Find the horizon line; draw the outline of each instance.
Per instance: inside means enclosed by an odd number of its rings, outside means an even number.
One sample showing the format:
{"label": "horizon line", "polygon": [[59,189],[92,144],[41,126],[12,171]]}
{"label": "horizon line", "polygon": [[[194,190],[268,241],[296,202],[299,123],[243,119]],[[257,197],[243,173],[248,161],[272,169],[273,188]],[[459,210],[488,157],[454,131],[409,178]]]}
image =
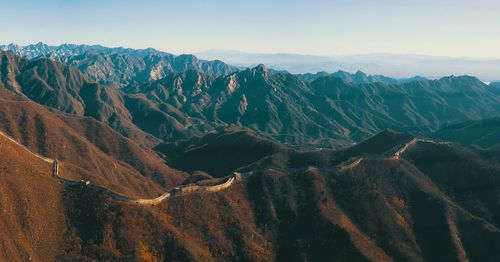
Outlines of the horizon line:
{"label": "horizon line", "polygon": [[333,58],[359,56],[379,55],[402,56],[417,56],[433,58],[465,59],[468,60],[500,60],[500,57],[464,56],[455,56],[431,54],[401,52],[403,53],[373,52],[363,52],[339,54],[322,54],[286,52],[276,52],[272,51],[266,52],[261,52],[232,49],[224,49],[210,48],[199,51],[185,52],[172,52],[163,50],[160,48],[150,46],[146,47],[129,47],[122,45],[115,46],[111,45],[106,45],[98,43],[78,43],[60,42],[57,44],[40,41],[39,42],[24,44],[19,44],[12,42],[5,44],[0,44],[0,46],[16,45],[22,47],[39,44],[41,43],[50,47],[58,47],[64,45],[72,45],[101,46],[107,48],[117,48],[141,50],[153,49],[156,51],[162,52],[178,56],[181,55],[195,55],[210,52],[235,52],[254,55],[288,55],[309,56],[313,56],[321,58]]}

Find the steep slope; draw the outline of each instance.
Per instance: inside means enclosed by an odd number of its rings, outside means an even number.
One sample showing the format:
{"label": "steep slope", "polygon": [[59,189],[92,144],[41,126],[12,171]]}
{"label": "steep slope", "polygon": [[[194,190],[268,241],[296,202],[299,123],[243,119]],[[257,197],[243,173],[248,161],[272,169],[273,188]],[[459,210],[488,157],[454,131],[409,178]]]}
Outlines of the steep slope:
{"label": "steep slope", "polygon": [[[158,80],[139,84],[134,84],[122,89],[95,83],[75,69],[47,59],[24,60],[2,52],[5,65],[2,77],[5,87],[22,94],[39,103],[73,114],[92,117],[110,126],[122,134],[147,147],[155,146],[162,140],[167,143],[180,139],[187,139],[232,125],[248,128],[282,142],[304,147],[342,147],[362,140],[386,128],[423,134],[434,131],[445,125],[500,115],[500,93],[473,77],[449,77],[438,80],[423,80],[394,85],[390,85],[379,82],[367,84],[348,83],[336,77],[330,76],[321,77],[309,84],[288,73],[269,70],[264,65],[216,78],[185,66],[194,59],[183,56],[178,65],[183,73],[171,73]],[[112,69],[103,67],[106,72]]]}
{"label": "steep slope", "polygon": [[493,118],[474,121],[470,121],[445,127],[434,133],[429,135],[433,137],[444,140],[453,141],[464,145],[482,148],[491,148],[500,145],[500,118]]}
{"label": "steep slope", "polygon": [[5,72],[5,86],[11,90],[24,95],[36,102],[59,110],[63,112],[80,116],[89,116],[107,124],[120,133],[147,147],[151,147],[159,143],[159,139],[168,140],[189,137],[211,128],[211,124],[200,124],[199,127],[185,131],[192,124],[189,118],[174,107],[167,104],[157,104],[150,101],[140,94],[125,94],[116,88],[95,83],[90,80],[78,70],[48,59],[39,59],[28,61],[22,59],[16,60],[14,55],[3,52],[6,61],[12,63],[5,65],[14,68]]}
{"label": "steep slope", "polygon": [[93,82],[76,69],[69,67],[57,62],[47,59],[28,60],[16,57],[7,52],[1,52],[0,56],[4,62],[7,69],[4,75],[3,80],[4,86],[10,90],[23,95],[40,104],[57,109],[63,112],[81,116],[90,116],[109,125],[122,134],[133,139],[142,144],[150,146],[158,143],[158,140],[152,136],[147,134],[132,123],[132,116],[125,107],[123,95],[116,89],[112,87],[100,85]]}
{"label": "steep slope", "polygon": [[192,55],[184,55],[176,56],[150,48],[146,49],[114,48],[110,48],[98,45],[81,45],[65,44],[58,46],[49,46],[43,43],[38,43],[33,45],[23,46],[14,45],[0,46],[0,50],[10,51],[17,55],[32,59],[42,57],[47,57],[53,60],[58,61],[78,69],[92,79],[102,84],[115,84],[123,87],[130,84],[139,83],[160,79],[173,72],[183,72],[187,70],[193,70],[200,71],[208,75],[217,76],[221,76],[226,75],[237,70],[236,68],[217,60],[211,61],[201,60]]}
{"label": "steep slope", "polygon": [[[61,187],[51,176],[51,166],[1,135],[0,142],[1,167],[2,198],[7,200],[0,223],[9,223],[4,227],[2,246],[10,260],[25,260],[30,258],[47,261],[104,260],[127,260],[228,261],[232,260],[273,261],[333,260],[338,261],[494,261],[499,258],[496,251],[500,246],[500,206],[495,198],[500,192],[500,167],[479,154],[456,145],[421,139],[387,130],[363,142],[341,150],[299,150],[275,143],[251,131],[233,127],[220,134],[216,133],[171,145],[160,146],[170,161],[184,164],[183,169],[203,170],[216,176],[223,176],[235,170],[241,173],[235,185],[216,193],[202,192],[170,198],[158,207],[143,207],[124,204],[85,184]],[[146,194],[142,189],[132,188],[121,180],[118,186],[107,168],[118,163],[122,172],[131,167],[116,159],[127,161],[135,168],[140,168],[139,162],[146,166],[156,165],[142,158],[141,149],[122,137],[114,141],[115,132],[98,121],[61,114],[57,116],[41,107],[3,90],[0,107],[3,129],[33,150],[51,157],[62,159],[62,171],[75,178],[84,169],[93,170],[82,162],[92,162],[96,172],[104,176],[102,185],[131,195]],[[127,174],[130,183],[141,185],[145,180],[134,180],[134,174]],[[72,155],[73,151],[86,153],[88,160]],[[101,184],[95,174],[88,173],[92,182]],[[66,144],[67,152],[57,144]]]}
{"label": "steep slope", "polygon": [[108,126],[91,118],[85,117],[77,117],[60,114],[58,116],[66,124],[106,154],[112,157],[128,164],[141,173],[151,178],[155,181],[161,184],[167,184],[174,185],[184,177],[182,173],[172,169],[155,153],[149,149],[140,146],[134,142],[118,134]]}
{"label": "steep slope", "polygon": [[184,175],[165,166],[155,154],[141,148],[131,141],[121,136],[108,127],[88,119],[75,119],[68,115],[59,118],[56,114],[50,113],[43,107],[20,97],[9,94],[6,90],[1,90],[2,94],[0,101],[0,116],[3,120],[0,124],[0,129],[34,151],[54,159],[59,159],[63,161],[64,168],[63,175],[76,180],[83,179],[105,186],[120,192],[138,196],[153,195],[163,192],[167,188],[177,185],[184,179]]}
{"label": "steep slope", "polygon": [[[183,73],[172,73],[159,80],[127,87],[123,91],[113,87],[94,83],[77,70],[47,59],[23,60],[2,52],[5,67],[2,77],[5,86],[11,90],[25,95],[37,102],[72,114],[90,116],[109,125],[122,134],[150,148],[163,140],[167,142],[193,137],[231,125],[246,127],[271,137],[275,140],[300,146],[317,147],[340,147],[359,141],[386,128],[423,133],[436,130],[444,125],[495,116],[500,113],[500,98],[495,89],[471,77],[449,77],[434,81],[424,80],[395,85],[376,83],[360,85],[346,82],[334,76],[321,77],[310,84],[303,82],[296,76],[287,73],[270,71],[263,65],[215,79],[200,72],[188,70]],[[187,62],[193,59],[183,57]]]}
{"label": "steep slope", "polygon": [[[201,138],[196,138],[177,144],[161,144],[154,149],[163,153],[168,161],[168,164],[174,168],[188,172],[203,171],[214,177],[223,177],[229,175],[232,171],[253,163],[263,158],[278,152],[283,148],[280,145],[268,139],[264,139],[252,131],[235,128],[229,128],[222,132],[207,135]],[[220,163],[215,166],[214,163]]]}
{"label": "steep slope", "polygon": [[[269,136],[278,141],[300,146],[317,147],[337,147],[359,141],[377,133],[385,128],[422,133],[436,130],[446,124],[479,119],[500,114],[500,97],[495,90],[472,77],[450,77],[437,80],[423,80],[394,85],[381,83],[361,84],[349,83],[332,76],[321,77],[310,84],[303,82],[296,76],[287,73],[270,71],[262,65],[223,77],[213,79],[198,72],[190,71],[180,74],[171,74],[163,79],[124,89],[128,94],[142,94],[165,113],[177,120],[171,126],[186,127],[193,136],[226,124],[245,127]],[[157,130],[148,132],[158,134]]]}
{"label": "steep slope", "polygon": [[[83,234],[74,234],[73,238],[82,239],[80,249],[65,248],[67,254],[77,256],[82,253],[91,258],[137,260],[148,259],[188,261],[227,261],[236,260],[259,261],[409,261],[494,261],[498,259],[497,250],[500,246],[500,233],[497,215],[499,206],[496,199],[500,185],[498,181],[499,167],[483,161],[480,155],[455,145],[440,143],[425,139],[415,140],[409,135],[386,131],[345,151],[351,152],[348,160],[343,161],[347,154],[328,150],[311,152],[320,156],[314,164],[303,159],[308,153],[285,149],[274,153],[241,170],[243,178],[230,188],[214,194],[199,193],[171,199],[156,209],[140,209],[104,199],[96,192],[74,191],[67,204],[78,210],[82,208],[96,208],[100,215],[91,217],[85,222],[104,225]],[[205,141],[226,143],[225,135],[217,136],[210,135]],[[401,148],[405,148],[400,159],[392,156]],[[129,226],[113,233],[111,229],[124,224]],[[84,207],[75,206],[82,198],[87,200]],[[98,236],[88,239],[85,235]],[[194,144],[192,150],[197,150]]]}
{"label": "steep slope", "polygon": [[427,130],[435,130],[444,124],[462,122],[468,120],[476,120],[488,116],[499,115],[499,97],[492,89],[475,78],[464,76],[462,77],[451,77],[430,81],[417,81],[399,85],[368,84],[364,85],[355,85],[344,82],[337,78],[327,77],[316,79],[311,85],[316,94],[322,96],[323,103],[320,112],[335,112],[342,115],[342,120],[349,130],[353,130],[358,138],[385,128],[421,132]]}
{"label": "steep slope", "polygon": [[0,198],[2,202],[0,221],[0,261],[54,261],[56,256],[55,249],[63,243],[64,239],[62,233],[66,228],[63,209],[63,201],[60,195],[63,189],[56,181],[51,179],[52,165],[34,156],[0,134],[0,183]]}
{"label": "steep slope", "polygon": [[307,84],[291,74],[285,73],[270,72],[263,64],[255,68],[249,69],[213,80],[199,73],[189,71],[183,74],[172,75],[161,80],[137,87],[125,89],[130,93],[142,93],[154,103],[167,104],[164,108],[175,108],[189,117],[189,128],[203,132],[212,130],[222,125],[236,125],[252,129],[280,141],[302,146],[323,144],[328,145],[345,145],[349,141],[348,130],[344,129],[336,120],[317,111],[313,102],[309,98],[311,91]]}

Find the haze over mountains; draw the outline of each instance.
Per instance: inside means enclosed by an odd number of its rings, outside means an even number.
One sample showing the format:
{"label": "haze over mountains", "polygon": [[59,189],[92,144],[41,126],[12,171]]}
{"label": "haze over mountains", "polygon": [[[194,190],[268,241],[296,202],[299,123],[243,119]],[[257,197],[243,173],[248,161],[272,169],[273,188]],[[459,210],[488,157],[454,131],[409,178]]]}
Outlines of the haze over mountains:
{"label": "haze over mountains", "polygon": [[472,75],[486,82],[498,81],[500,73],[500,59],[487,59],[465,58],[445,57],[405,54],[368,54],[333,56],[303,55],[286,53],[268,54],[248,53],[237,51],[213,50],[202,52],[195,54],[202,59],[219,59],[231,64],[243,67],[254,66],[258,64],[263,63],[277,70],[286,70],[292,73],[300,74],[307,73],[312,73],[324,71],[329,72],[334,72],[338,70],[353,72],[360,70],[369,74],[384,75],[396,78],[410,78],[414,76],[422,76],[434,79],[450,75]]}
{"label": "haze over mountains", "polygon": [[[191,55],[177,56],[151,49],[141,50],[79,45],[51,47],[40,43],[25,47],[7,46],[0,53],[0,197],[0,260],[11,261],[414,261],[498,261],[500,257],[500,134],[500,89],[495,83],[488,85],[473,76],[448,76],[433,80],[420,77],[404,79],[339,71],[333,73],[295,74],[271,69],[262,64],[240,69],[220,61],[204,61]],[[153,199],[168,192],[172,194],[155,205],[131,204],[116,195],[134,199]],[[199,190],[208,185],[216,187],[229,180],[234,181],[229,187],[215,191]],[[60,161],[55,163],[45,161],[36,154]],[[57,176],[74,182],[63,184]]]}
{"label": "haze over mountains", "polygon": [[[7,70],[3,72],[5,86],[38,102],[68,113],[93,117],[108,124],[124,135],[131,137],[143,137],[145,132],[161,139],[172,139],[187,138],[230,125],[247,127],[286,143],[299,146],[334,147],[360,141],[386,128],[404,131],[427,132],[436,130],[445,125],[497,115],[500,111],[500,97],[495,87],[486,85],[474,77],[448,77],[437,80],[427,80],[420,78],[406,81],[377,76],[367,76],[360,72],[354,75],[336,73],[332,75],[318,75],[312,82],[302,81],[303,77],[284,72],[274,72],[263,65],[218,77],[214,75],[211,68],[185,67],[183,73],[172,73],[159,80],[146,79],[139,83],[140,78],[135,78],[133,83],[125,84],[130,76],[122,74],[114,74],[116,82],[106,85],[92,83],[95,71],[79,71],[54,59],[44,57],[28,60],[3,52],[3,62]],[[124,67],[119,63],[101,68],[96,72],[115,72]],[[88,64],[100,64],[103,53],[88,58]],[[109,80],[97,80],[105,84]],[[153,55],[152,59],[162,59]],[[130,68],[127,62],[125,68]]]}

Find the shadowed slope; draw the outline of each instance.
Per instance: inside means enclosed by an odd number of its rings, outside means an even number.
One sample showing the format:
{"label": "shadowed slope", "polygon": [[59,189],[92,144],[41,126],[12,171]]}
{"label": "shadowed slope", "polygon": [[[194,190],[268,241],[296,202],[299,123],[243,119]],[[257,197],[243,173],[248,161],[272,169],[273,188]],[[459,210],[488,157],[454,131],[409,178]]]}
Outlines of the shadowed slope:
{"label": "shadowed slope", "polygon": [[[105,228],[136,220],[139,215],[139,221],[115,238],[118,243],[127,242],[129,249],[122,245],[110,246],[104,241],[97,246],[120,252],[110,258],[138,260],[144,255],[166,260],[195,261],[225,261],[236,260],[263,261],[437,261],[494,261],[499,258],[496,252],[500,246],[500,231],[497,219],[489,215],[497,213],[496,193],[500,187],[496,181],[500,170],[484,161],[475,153],[453,145],[435,143],[431,140],[422,139],[414,143],[410,136],[387,131],[350,149],[353,157],[364,156],[356,165],[340,162],[338,157],[344,154],[321,151],[314,153],[323,156],[314,164],[301,165],[289,158],[290,149],[281,150],[244,168],[243,179],[226,190],[213,194],[196,193],[180,198],[172,198],[156,210],[137,209],[113,204],[114,220],[108,219]],[[447,171],[459,162],[463,163],[460,167],[462,174],[473,173],[469,181],[463,176],[456,177]],[[481,194],[470,180],[488,184],[489,193]],[[393,158],[394,150],[402,147],[410,144],[399,159]],[[472,195],[465,192],[463,187],[472,190]],[[305,155],[302,151],[295,159]],[[460,156],[468,158],[468,164]]]}
{"label": "shadowed slope", "polygon": [[[0,116],[3,120],[0,124],[1,129],[32,150],[42,155],[65,162],[66,172],[62,175],[67,175],[76,180],[83,179],[108,187],[122,193],[141,196],[152,195],[162,192],[167,188],[179,184],[184,179],[184,175],[167,167],[152,153],[137,146],[132,142],[122,137],[111,129],[99,124],[88,126],[96,129],[87,129],[87,136],[98,135],[104,138],[111,138],[109,144],[98,143],[100,138],[95,137],[91,140],[94,144],[78,133],[82,131],[81,126],[78,132],[65,123],[55,115],[49,112],[43,107],[22,99],[5,99],[10,96],[6,91],[2,91],[4,95],[0,102]],[[76,121],[67,116],[69,122]],[[144,172],[142,175],[138,170]]]}
{"label": "shadowed slope", "polygon": [[491,148],[500,145],[500,117],[493,118],[474,121],[470,121],[454,125],[447,126],[432,134],[429,135],[436,138],[457,142],[464,145],[482,148]]}
{"label": "shadowed slope", "polygon": [[252,131],[235,129],[229,129],[219,134],[211,134],[198,139],[189,140],[177,145],[162,144],[154,149],[164,153],[170,166],[191,173],[195,171],[204,171],[214,177],[222,177],[227,175],[236,169],[253,163],[280,150],[281,146],[270,140],[264,139]]}
{"label": "shadowed slope", "polygon": [[21,94],[40,104],[68,113],[80,116],[90,116],[109,125],[122,134],[133,139],[138,142],[148,146],[159,142],[150,135],[146,134],[132,123],[132,117],[125,107],[122,95],[119,91],[112,87],[100,85],[93,82],[79,71],[63,64],[49,59],[42,59],[28,60],[17,57],[7,52],[0,51],[0,59],[4,60],[6,69],[15,68],[2,73],[2,79],[6,88],[16,93]]}

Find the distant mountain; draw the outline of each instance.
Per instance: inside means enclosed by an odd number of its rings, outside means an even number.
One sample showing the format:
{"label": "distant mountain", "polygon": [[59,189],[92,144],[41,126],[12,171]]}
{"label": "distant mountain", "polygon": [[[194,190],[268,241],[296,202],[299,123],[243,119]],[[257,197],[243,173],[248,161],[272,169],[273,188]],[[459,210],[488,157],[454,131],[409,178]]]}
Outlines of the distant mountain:
{"label": "distant mountain", "polygon": [[490,87],[473,77],[449,77],[438,80],[426,80],[410,82],[398,85],[388,85],[381,82],[362,84],[348,83],[337,77],[331,76],[321,77],[309,84],[288,73],[271,71],[261,64],[260,66],[215,79],[190,71],[183,74],[173,74],[163,79],[123,90],[130,94],[142,94],[154,103],[175,108],[189,117],[189,129],[196,129],[200,124],[217,123],[233,124],[249,128],[274,138],[280,141],[303,146],[319,146],[323,145],[336,146],[357,141],[387,128],[420,132],[437,129],[443,125],[500,114],[500,96],[493,92]]}
{"label": "distant mountain", "polygon": [[335,72],[339,70],[354,72],[360,70],[368,74],[389,76],[393,78],[409,78],[417,75],[432,79],[435,79],[450,75],[472,75],[486,82],[498,80],[498,76],[500,71],[500,59],[487,59],[461,58],[403,54],[371,54],[327,56],[307,55],[280,53],[276,54],[256,53],[250,53],[235,51],[217,50],[208,51],[195,54],[203,59],[219,59],[231,64],[243,67],[253,67],[260,63],[264,63],[273,69],[282,70],[286,70],[292,73],[300,74],[322,72]]}
{"label": "distant mountain", "polygon": [[[191,119],[175,107],[162,105],[154,102],[140,94],[128,94],[113,86],[98,84],[76,69],[59,62],[46,58],[34,59],[30,60],[12,55],[11,53],[1,51],[0,60],[5,66],[0,72],[0,78],[6,88],[16,93],[21,94],[36,102],[63,112],[79,116],[90,116],[108,125],[125,136],[145,145],[153,145],[160,139],[166,140],[171,139],[187,138],[195,135],[199,135],[206,130],[213,130],[216,123],[205,123],[197,118]],[[197,128],[186,128],[192,124]],[[199,72],[190,71],[195,75]]]}
{"label": "distant mountain", "polygon": [[146,49],[114,48],[110,48],[97,45],[79,45],[65,44],[58,46],[49,46],[42,43],[23,47],[12,44],[5,46],[0,46],[0,50],[10,51],[17,55],[32,59],[40,57],[46,57],[56,61],[62,62],[68,65],[76,68],[92,79],[102,84],[113,84],[123,87],[131,84],[135,84],[160,79],[173,72],[183,72],[187,70],[195,70],[200,71],[208,75],[217,76],[227,75],[238,69],[219,60],[211,61],[200,60],[192,55],[184,55],[176,56],[150,48]]}
{"label": "distant mountain", "polygon": [[[397,84],[386,84],[379,81],[367,84],[358,84],[330,75],[320,77],[308,84],[298,76],[268,69],[263,65],[219,77],[188,69],[181,73],[171,73],[158,80],[129,85],[125,88],[99,84],[73,67],[45,58],[28,60],[3,51],[0,56],[3,65],[0,77],[6,88],[24,95],[41,104],[72,114],[92,117],[107,124],[122,134],[141,143],[152,145],[161,141],[167,142],[199,136],[233,125],[245,127],[281,142],[304,147],[338,147],[357,142],[386,128],[423,133],[434,131],[445,125],[500,115],[500,94],[474,77],[448,77],[437,80],[423,80]],[[371,79],[366,75],[359,73],[360,79]]]}
{"label": "distant mountain", "polygon": [[496,88],[500,88],[500,82],[491,82],[490,85],[491,86]]}
{"label": "distant mountain", "polygon": [[171,54],[156,50],[152,48],[142,49],[135,49],[119,47],[113,48],[106,47],[99,45],[87,45],[65,44],[57,46],[50,46],[41,42],[25,46],[16,45],[12,43],[8,45],[0,45],[0,49],[6,51],[10,51],[18,55],[31,59],[48,55],[58,57],[80,55],[90,51],[98,53],[104,53],[110,55],[114,54],[127,55],[134,57],[142,57],[151,55],[160,56],[174,56]]}
{"label": "distant mountain", "polygon": [[427,129],[432,130],[444,124],[461,122],[462,118],[473,119],[480,119],[484,116],[493,115],[498,115],[500,108],[498,104],[500,97],[491,88],[475,78],[466,76],[458,77],[448,77],[437,80],[414,81],[399,85],[386,85],[382,83],[375,83],[358,85],[346,82],[336,77],[329,76],[320,78],[311,83],[312,91],[318,96],[317,111],[322,112],[326,115],[336,115],[337,121],[341,121],[342,125],[352,132],[351,137],[363,137],[375,130],[380,130],[387,127],[402,130],[420,132]]}
{"label": "distant mountain", "polygon": [[[124,87],[99,83],[75,67],[44,57],[29,59],[1,51],[0,58],[0,196],[2,200],[0,223],[1,261],[349,261],[498,261],[500,245],[500,161],[498,145],[480,151],[453,143],[392,131],[387,128],[427,133],[448,125],[446,136],[466,144],[495,144],[497,120],[479,120],[500,115],[500,96],[496,88],[469,76],[451,77],[394,84],[371,80],[367,75],[348,81],[329,74],[319,76],[310,83],[287,72],[271,70],[262,65],[220,76],[189,69],[191,62],[179,62],[182,72],[171,72],[156,80],[132,81]],[[98,57],[119,57],[123,54],[102,54]],[[472,138],[460,136],[463,128]],[[466,120],[468,124],[448,126]]]}
{"label": "distant mountain", "polygon": [[492,148],[500,146],[500,117],[466,122],[448,126],[430,135],[430,136],[447,141],[453,141],[468,146],[473,146],[481,148]]}
{"label": "distant mountain", "polygon": [[[233,124],[249,128],[268,135],[281,141],[305,145],[305,144],[334,143],[338,145],[345,144],[345,140],[339,138],[346,137],[341,126],[319,113],[314,111],[314,107],[308,97],[310,90],[308,85],[292,74],[271,72],[263,65],[260,66],[234,73],[228,76],[211,79],[198,72],[191,71],[181,74],[173,74],[163,79],[140,86],[124,89],[129,94],[143,94],[154,103],[179,110],[188,116],[191,124],[187,125],[187,130],[196,129],[211,123],[229,125]],[[331,138],[338,138],[338,140],[331,140]]]}
{"label": "distant mountain", "polygon": [[181,73],[187,70],[195,70],[214,77],[227,75],[237,70],[236,68],[217,60],[213,61],[205,61],[197,59],[194,55],[166,56],[149,55],[142,57],[137,57],[126,54],[116,54],[98,53],[90,51],[83,54],[64,57],[55,57],[55,59],[73,67],[77,68],[92,79],[100,83],[107,84],[117,84],[122,87],[157,80],[165,77],[172,72]]}
{"label": "distant mountain", "polygon": [[368,75],[363,72],[359,71],[353,74],[340,70],[334,73],[330,74],[323,72],[319,72],[315,74],[310,73],[304,74],[300,74],[299,77],[305,81],[312,82],[317,79],[321,77],[328,76],[336,77],[341,79],[346,82],[358,84],[363,84],[376,83],[378,82],[386,84],[392,84],[396,85],[405,83],[413,81],[427,80],[426,78],[417,76],[411,78],[397,79],[392,78],[381,75]]}

